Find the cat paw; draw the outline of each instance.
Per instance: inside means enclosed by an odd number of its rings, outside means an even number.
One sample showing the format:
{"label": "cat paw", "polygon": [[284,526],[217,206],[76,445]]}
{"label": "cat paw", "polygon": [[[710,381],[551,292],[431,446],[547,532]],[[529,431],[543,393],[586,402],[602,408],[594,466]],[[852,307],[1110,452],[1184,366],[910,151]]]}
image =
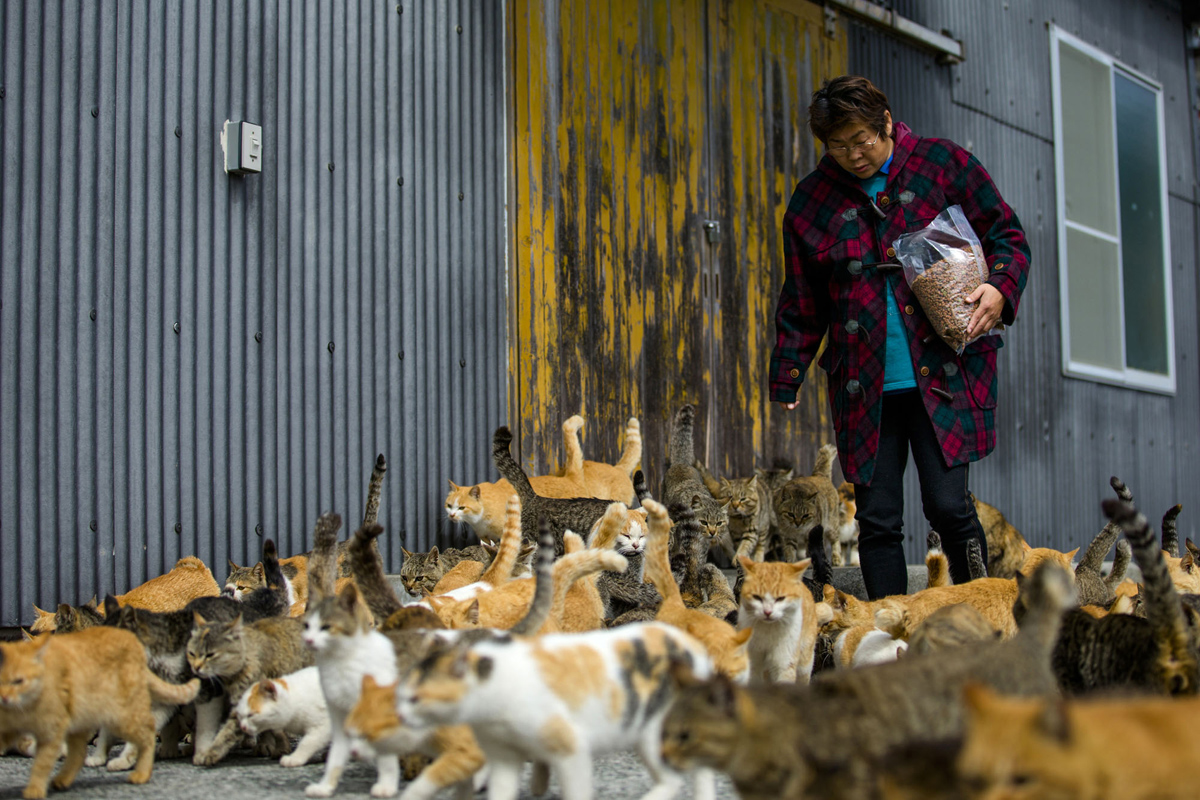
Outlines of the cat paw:
{"label": "cat paw", "polygon": [[393,796],[398,792],[398,787],[390,781],[379,781],[372,786],[370,792],[371,796],[380,798]]}
{"label": "cat paw", "polygon": [[97,767],[105,765],[107,762],[107,754],[98,752],[89,755],[85,760],[85,765],[89,767]]}
{"label": "cat paw", "polygon": [[71,785],[74,779],[65,780],[61,776],[53,778],[50,785],[56,790],[60,791],[68,789]]}
{"label": "cat paw", "polygon": [[303,766],[307,763],[308,759],[302,756],[298,756],[294,753],[285,755],[279,759],[280,765],[284,767],[294,767]]}
{"label": "cat paw", "polygon": [[108,761],[106,767],[107,771],[112,772],[126,771],[132,769],[136,761],[136,757],[126,756],[120,756]]}
{"label": "cat paw", "polygon": [[218,763],[221,759],[220,754],[211,750],[203,752],[197,753],[193,756],[193,764],[196,766],[212,766]]}
{"label": "cat paw", "polygon": [[311,784],[305,788],[305,794],[307,797],[326,798],[330,797],[334,794],[335,787],[324,784]]}
{"label": "cat paw", "polygon": [[47,789],[43,787],[27,786],[22,795],[25,800],[44,800],[47,796]]}
{"label": "cat paw", "polygon": [[432,762],[431,758],[422,754],[408,754],[400,758],[400,763],[404,780],[409,781],[415,780],[420,773]]}

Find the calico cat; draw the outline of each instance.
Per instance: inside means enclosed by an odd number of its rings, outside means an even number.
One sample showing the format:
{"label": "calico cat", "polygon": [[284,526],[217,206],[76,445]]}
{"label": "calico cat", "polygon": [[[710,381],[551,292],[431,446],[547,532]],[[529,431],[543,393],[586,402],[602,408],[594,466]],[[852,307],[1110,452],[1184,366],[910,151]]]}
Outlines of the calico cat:
{"label": "calico cat", "polygon": [[832,483],[832,467],[837,454],[836,446],[827,444],[822,446],[811,474],[794,478],[778,490],[774,499],[775,512],[779,521],[779,537],[769,558],[780,561],[795,561],[806,555],[808,532],[817,525],[821,525],[825,533],[825,540],[830,545],[832,566],[843,565],[843,555],[839,543],[841,503],[836,487]]}
{"label": "calico cat", "polygon": [[[1104,500],[1105,514],[1122,530],[1132,546],[1133,556],[1143,573],[1145,618],[1124,614],[1110,614],[1098,619],[1079,609],[1066,612],[1054,651],[1053,667],[1060,687],[1065,694],[1078,695],[1102,689],[1130,688],[1158,693],[1193,694],[1200,690],[1200,614],[1182,605],[1166,567],[1165,558],[1144,516],[1131,504],[1116,500]],[[1019,621],[1024,611],[1019,605],[1013,610]]]}
{"label": "calico cat", "polygon": [[[557,777],[562,800],[591,800],[593,756],[616,751],[636,751],[648,768],[655,785],[648,797],[673,798],[682,784],[682,776],[662,764],[659,746],[660,725],[674,694],[669,665],[680,662],[706,678],[714,669],[701,643],[666,623],[648,623],[577,634],[553,634],[535,638],[497,637],[428,657],[415,668],[398,693],[397,711],[402,719],[423,726],[470,724],[487,759],[489,798],[515,798],[525,760],[548,764]],[[702,770],[696,777],[698,795],[713,797],[712,775]]]}
{"label": "calico cat", "polygon": [[1200,744],[1193,732],[1200,709],[1200,699],[1135,698],[1062,701],[1053,699],[1003,697],[983,686],[969,685],[964,690],[967,720],[965,741],[956,768],[968,784],[994,796],[1079,800],[1118,798],[1125,800],[1182,800],[1196,796],[1195,780],[1188,769],[1156,769],[1151,765],[1187,765],[1200,756]]}
{"label": "calico cat", "polygon": [[331,738],[330,719],[321,690],[318,668],[313,665],[279,678],[261,680],[249,687],[237,702],[236,714],[241,730],[248,735],[256,736],[267,731],[279,731],[301,737],[293,752],[282,756],[279,761],[282,767],[304,766],[323,748],[329,744]]}
{"label": "calico cat", "polygon": [[863,669],[821,672],[808,686],[784,684],[736,686],[722,674],[684,688],[668,713],[663,730],[663,758],[677,767],[706,766],[728,772],[742,797],[762,797],[762,784],[769,787],[770,796],[789,798],[813,797],[857,798],[870,796],[874,765],[892,749],[913,741],[954,739],[962,734],[964,715],[961,693],[966,682],[976,681],[1010,694],[1035,695],[1054,691],[1055,681],[1048,662],[1063,610],[1075,601],[1069,574],[1056,564],[1046,563],[1023,584],[1031,624],[1012,639],[923,656],[907,656],[899,661]]}
{"label": "calico cat", "polygon": [[607,510],[610,501],[588,497],[560,498],[544,497],[535,492],[526,474],[512,457],[510,450],[512,435],[506,426],[497,429],[493,437],[493,460],[500,474],[511,483],[519,496],[522,510],[521,517],[522,529],[531,540],[542,518],[546,518],[556,542],[556,555],[562,555],[562,535],[567,530],[588,532]]}
{"label": "calico cat", "polygon": [[844,480],[838,487],[838,492],[840,503],[839,511],[838,542],[842,550],[843,564],[858,565],[859,561],[858,542],[859,536],[859,526],[856,518],[857,508],[853,483]]}
{"label": "calico cat", "polygon": [[[187,556],[179,559],[170,571],[154,578],[115,598],[119,607],[130,606],[158,612],[174,611],[183,608],[195,598],[220,595],[220,589],[210,570],[200,559],[194,556]],[[55,612],[42,611],[35,606],[37,618],[31,628],[33,633],[55,630]]]}
{"label": "calico cat", "polygon": [[748,647],[751,681],[807,683],[811,677],[816,640],[820,625],[811,591],[802,583],[801,577],[812,562],[808,559],[794,563],[776,562],[756,562],[745,555],[738,555],[738,560],[745,574],[738,614],[738,627],[753,631]]}
{"label": "calico cat", "polygon": [[184,685],[165,683],[147,667],[146,654],[134,634],[109,627],[95,627],[72,633],[41,636],[33,642],[0,643],[0,734],[31,734],[38,744],[24,798],[45,798],[51,773],[65,740],[67,757],[52,782],[58,791],[70,787],[84,762],[89,739],[98,727],[108,730],[132,742],[139,756],[128,781],[142,785],[149,780],[154,762],[155,720],[151,710],[151,701],[175,705],[194,700],[200,683],[194,680]]}
{"label": "calico cat", "polygon": [[1014,578],[1017,571],[1021,570],[1025,559],[1026,541],[1020,533],[1004,516],[998,509],[977,499],[972,493],[970,497],[975,507],[979,521],[984,530],[988,555],[987,566],[989,578]]}
{"label": "calico cat", "polygon": [[[738,632],[730,623],[697,609],[688,608],[684,603],[680,588],[671,572],[668,552],[671,521],[664,506],[647,498],[642,503],[648,514],[648,531],[645,569],[647,577],[664,598],[654,619],[675,626],[695,637],[706,647],[716,670],[742,682],[748,679],[750,664],[745,645],[753,632],[752,627]],[[691,508],[686,506],[677,512],[677,526],[685,532],[698,526]]]}
{"label": "calico cat", "polygon": [[[705,559],[710,552],[733,552],[727,513],[728,501],[716,499],[709,490],[695,466],[694,443],[695,406],[686,403],[675,415],[670,436],[668,462],[663,484],[663,504],[669,508],[679,507],[692,509],[700,529],[705,535]],[[730,565],[728,561],[717,563],[724,568]]]}

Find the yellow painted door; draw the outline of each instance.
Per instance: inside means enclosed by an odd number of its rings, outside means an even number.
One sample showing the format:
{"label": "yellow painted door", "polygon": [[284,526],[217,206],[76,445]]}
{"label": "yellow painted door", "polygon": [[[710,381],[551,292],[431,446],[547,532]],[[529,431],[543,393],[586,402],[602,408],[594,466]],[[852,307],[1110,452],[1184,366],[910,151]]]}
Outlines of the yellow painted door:
{"label": "yellow painted door", "polygon": [[510,409],[524,464],[539,474],[559,464],[559,424],[574,412],[585,415],[585,457],[612,462],[618,457],[625,420],[632,415],[642,420],[645,467],[652,492],[658,493],[672,414],[686,401],[698,405],[697,455],[721,475],[744,474],[779,457],[805,468],[830,432],[822,375],[814,368],[801,396],[801,408],[786,414],[767,402],[768,363],[774,335],[773,308],[783,276],[779,224],[794,184],[816,164],[816,151],[804,119],[809,97],[820,81],[845,70],[845,37],[839,25],[827,28],[821,7],[804,0],[781,2],[718,0],[514,0],[509,17],[511,141],[510,231]]}

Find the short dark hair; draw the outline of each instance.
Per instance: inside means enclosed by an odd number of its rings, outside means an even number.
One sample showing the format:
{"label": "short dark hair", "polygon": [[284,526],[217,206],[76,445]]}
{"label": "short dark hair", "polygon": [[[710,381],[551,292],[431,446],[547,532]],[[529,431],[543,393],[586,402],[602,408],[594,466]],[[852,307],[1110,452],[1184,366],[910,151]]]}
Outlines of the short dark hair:
{"label": "short dark hair", "polygon": [[813,93],[809,111],[809,127],[815,137],[824,143],[836,131],[846,125],[860,122],[880,133],[886,133],[885,112],[891,112],[886,95],[865,77],[847,75],[825,81],[821,88]]}

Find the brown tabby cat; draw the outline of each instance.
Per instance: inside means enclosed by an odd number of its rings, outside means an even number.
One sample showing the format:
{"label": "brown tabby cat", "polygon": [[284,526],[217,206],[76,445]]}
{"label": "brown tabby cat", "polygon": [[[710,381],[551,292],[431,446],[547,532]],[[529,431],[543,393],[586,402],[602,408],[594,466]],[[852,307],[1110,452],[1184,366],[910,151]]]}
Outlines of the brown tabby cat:
{"label": "brown tabby cat", "polygon": [[994,578],[1014,578],[1017,571],[1021,570],[1025,557],[1026,542],[1022,535],[1004,516],[998,509],[977,499],[972,493],[971,498],[975,506],[978,518],[985,532],[988,556],[988,576]]}
{"label": "brown tabby cat", "polygon": [[1193,732],[1200,709],[1200,698],[1173,699],[1159,698],[1101,699],[1066,701],[1042,698],[1004,697],[982,686],[971,684],[964,689],[967,717],[965,742],[956,766],[964,779],[989,797],[1034,798],[1041,800],[1105,800],[1110,797],[1125,800],[1180,800],[1196,797],[1195,777],[1186,769],[1158,768],[1154,765],[1190,765],[1200,756],[1200,741]]}
{"label": "brown tabby cat", "polygon": [[806,554],[808,532],[820,524],[825,532],[825,539],[831,548],[831,559],[833,566],[843,566],[843,554],[839,544],[841,501],[836,488],[832,482],[832,467],[837,454],[836,445],[826,444],[821,447],[811,475],[794,478],[779,489],[774,499],[775,512],[779,521],[779,536],[773,560],[794,562]]}
{"label": "brown tabby cat", "polygon": [[[695,465],[694,442],[694,424],[696,409],[692,404],[686,404],[674,415],[669,444],[669,462],[663,482],[663,503],[670,508],[691,508],[699,529],[704,535],[704,552],[701,558],[706,560],[710,552],[717,554],[718,564],[726,551],[732,551],[727,511],[728,501],[715,498],[706,485]],[[675,555],[677,539],[671,541],[671,555]]]}
{"label": "brown tabby cat", "polygon": [[59,790],[70,787],[86,757],[88,741],[97,728],[103,728],[137,745],[138,759],[129,780],[139,785],[149,781],[154,761],[155,721],[150,709],[152,700],[174,704],[192,702],[200,685],[196,679],[184,685],[167,684],[148,670],[145,650],[132,633],[109,627],[95,627],[69,634],[44,635],[32,642],[0,643],[0,735],[28,733],[36,739],[38,746],[24,798],[45,798],[51,772],[66,741],[67,757],[52,783]]}

